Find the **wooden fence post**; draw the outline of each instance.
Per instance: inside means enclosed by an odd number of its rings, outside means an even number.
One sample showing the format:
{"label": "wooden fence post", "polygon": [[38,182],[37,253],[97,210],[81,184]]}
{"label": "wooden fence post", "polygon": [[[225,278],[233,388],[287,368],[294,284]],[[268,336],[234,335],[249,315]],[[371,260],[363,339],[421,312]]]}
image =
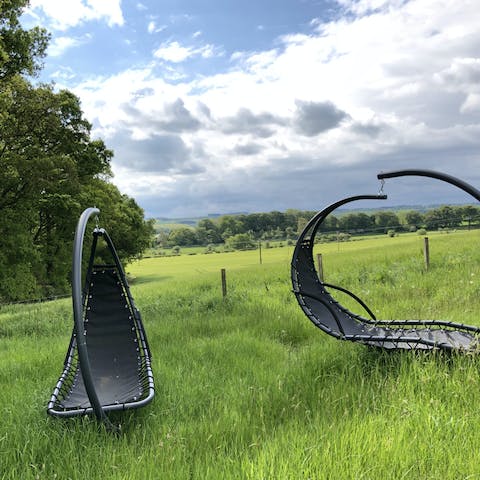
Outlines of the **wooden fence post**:
{"label": "wooden fence post", "polygon": [[323,263],[322,254],[320,253],[318,254],[317,255],[318,273],[319,280],[322,282],[324,281],[324,276]]}
{"label": "wooden fence post", "polygon": [[424,237],[424,256],[425,266],[428,271],[429,268],[430,260],[429,243],[429,239],[428,237]]}
{"label": "wooden fence post", "polygon": [[223,268],[221,270],[222,293],[224,299],[227,295],[227,291],[226,276],[226,270],[227,269]]}

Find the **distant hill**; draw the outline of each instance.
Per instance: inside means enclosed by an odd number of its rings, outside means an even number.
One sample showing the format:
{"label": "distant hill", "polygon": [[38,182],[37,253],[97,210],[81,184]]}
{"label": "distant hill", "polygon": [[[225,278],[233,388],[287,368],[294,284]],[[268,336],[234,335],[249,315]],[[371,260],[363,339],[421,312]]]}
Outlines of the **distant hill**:
{"label": "distant hill", "polygon": [[[351,208],[345,207],[337,209],[334,214],[337,216],[348,213],[363,213],[370,214],[374,212],[388,210],[398,214],[399,213],[409,211],[417,211],[421,213],[424,213],[430,210],[442,207],[446,204],[444,203],[440,204],[418,205],[406,205],[384,206],[379,205],[375,207],[361,208]],[[471,204],[449,204],[450,206],[454,206],[458,207],[467,205]]]}
{"label": "distant hill", "polygon": [[222,216],[229,215],[235,216],[236,215],[248,215],[248,212],[236,212],[232,213],[210,213],[205,216],[197,217],[174,218],[162,217],[155,218],[155,229],[158,231],[162,230],[169,231],[176,228],[187,227],[191,227],[193,228],[197,226],[198,222],[204,219],[213,219],[218,218]]}
{"label": "distant hill", "polygon": [[207,214],[207,218],[217,218],[223,216],[230,215],[228,216],[243,215],[247,215],[251,212],[242,211],[241,212],[223,213],[211,213]]}
{"label": "distant hill", "polygon": [[182,225],[196,226],[196,224],[204,217],[192,218],[194,217],[190,218],[156,218],[155,220],[158,224],[163,225],[177,224]]}
{"label": "distant hill", "polygon": [[415,211],[419,211],[420,213],[424,213],[429,210],[440,207],[442,205],[405,205],[387,206],[383,206],[379,205],[375,207],[357,208],[351,208],[345,207],[337,209],[334,214],[338,216],[342,214],[353,213],[363,213],[370,214],[379,211],[391,211],[395,213],[414,210]]}

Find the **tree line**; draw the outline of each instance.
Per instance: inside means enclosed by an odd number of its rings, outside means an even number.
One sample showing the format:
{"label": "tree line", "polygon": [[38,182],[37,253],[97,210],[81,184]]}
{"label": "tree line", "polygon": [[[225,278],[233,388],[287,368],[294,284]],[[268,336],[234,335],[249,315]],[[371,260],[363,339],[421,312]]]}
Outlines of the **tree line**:
{"label": "tree line", "polygon": [[[285,212],[278,212],[231,215],[226,215],[213,219],[208,218],[200,220],[195,227],[181,227],[166,231],[160,231],[155,238],[158,247],[206,245],[223,243],[234,248],[239,245],[243,245],[247,248],[252,247],[260,240],[295,240],[316,212],[290,209]],[[355,212],[328,216],[319,229],[319,238],[326,240],[337,239],[339,234],[344,238],[354,235],[408,231],[412,232],[421,229],[431,230],[460,228],[461,227],[478,226],[480,222],[480,208],[473,206],[449,206],[448,205],[423,211],[413,210],[397,213],[391,210],[382,210],[371,213]]]}
{"label": "tree line", "polygon": [[28,4],[28,0],[0,1],[0,278],[0,302],[54,295],[68,291],[71,263],[71,250],[75,226],[81,212],[88,206],[97,206],[101,211],[101,224],[107,228],[121,256],[126,260],[137,255],[150,244],[153,231],[153,223],[145,220],[143,211],[133,199],[121,193],[110,181],[112,174],[110,166],[113,153],[102,140],[91,138],[92,126],[83,115],[78,98],[68,90],[56,91],[53,84],[34,84],[33,80],[42,68],[50,36],[46,30],[38,27],[27,30],[22,27],[19,17]]}

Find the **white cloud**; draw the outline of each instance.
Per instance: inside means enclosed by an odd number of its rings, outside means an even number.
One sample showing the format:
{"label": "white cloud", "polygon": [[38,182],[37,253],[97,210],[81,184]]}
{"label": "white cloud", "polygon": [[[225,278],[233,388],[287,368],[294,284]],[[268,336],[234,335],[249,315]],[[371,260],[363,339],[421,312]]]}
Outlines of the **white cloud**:
{"label": "white cloud", "polygon": [[210,58],[218,54],[216,48],[212,45],[207,44],[199,47],[183,46],[177,41],[163,43],[163,44],[153,52],[154,57],[163,60],[174,63],[180,63],[198,55],[204,58]]}
{"label": "white cloud", "polygon": [[121,8],[121,0],[59,0],[31,0],[30,5],[30,11],[35,17],[43,19],[43,21],[49,29],[58,30],[62,31],[91,20],[104,20],[111,27],[116,25],[120,26],[124,24],[124,19]]}
{"label": "white cloud", "polygon": [[147,26],[147,30],[149,34],[157,33],[161,32],[167,28],[165,25],[157,25],[156,21],[154,20],[150,20]]}
{"label": "white cloud", "polygon": [[375,12],[378,12],[386,8],[397,8],[401,7],[405,0],[360,0],[362,1],[354,0],[337,0],[337,2],[345,7],[346,9],[359,16]]}
{"label": "white cloud", "polygon": [[464,99],[459,107],[459,111],[463,114],[470,114],[476,112],[480,112],[480,58],[454,58],[449,66],[445,69],[437,74],[435,78],[442,86],[448,92],[461,94]]}
{"label": "white cloud", "polygon": [[[113,164],[117,182],[123,190],[135,196],[158,195],[157,203],[172,209],[175,202],[184,202],[183,213],[189,208],[197,213],[222,209],[254,209],[302,207],[318,196],[318,179],[322,177],[322,195],[338,199],[338,176],[347,192],[358,193],[358,184],[374,183],[376,170],[400,167],[419,167],[462,172],[480,159],[480,60],[478,56],[480,10],[475,2],[456,0],[342,0],[342,6],[348,13],[329,23],[313,22],[310,35],[293,33],[280,39],[276,49],[251,53],[238,51],[230,57],[230,69],[216,74],[180,78],[170,81],[163,70],[160,76],[153,66],[125,72],[79,85],[76,91],[82,99],[86,113],[109,144],[121,130],[129,138],[149,140],[152,147],[166,148],[165,134],[179,136],[168,145],[180,145],[185,155],[181,168],[176,166],[170,151],[165,150],[170,175],[137,175],[134,184],[126,155],[136,151],[125,141],[117,150]],[[188,60],[200,56],[207,59],[219,53],[213,46],[188,46],[173,41],[163,44],[152,54],[155,58],[188,68]],[[171,120],[167,134],[165,116],[175,99],[182,117],[196,125],[193,131]],[[470,169],[469,174],[480,183],[480,175]],[[218,198],[223,189],[222,204]]]}
{"label": "white cloud", "polygon": [[461,113],[476,112],[480,112],[480,93],[470,93],[462,104],[460,108]]}
{"label": "white cloud", "polygon": [[63,55],[65,51],[71,48],[79,46],[86,43],[91,40],[91,35],[87,34],[82,37],[65,37],[67,36],[54,37],[49,45],[48,50],[48,55],[53,57],[57,57]]}
{"label": "white cloud", "polygon": [[68,67],[60,67],[60,68],[52,73],[51,76],[55,81],[67,82],[70,81],[76,77],[76,75],[72,69]]}
{"label": "white cloud", "polygon": [[194,51],[191,47],[187,47],[181,46],[178,42],[174,41],[172,42],[163,44],[157,49],[153,53],[155,57],[168,61],[176,63],[182,62],[186,60],[190,57],[194,55]]}

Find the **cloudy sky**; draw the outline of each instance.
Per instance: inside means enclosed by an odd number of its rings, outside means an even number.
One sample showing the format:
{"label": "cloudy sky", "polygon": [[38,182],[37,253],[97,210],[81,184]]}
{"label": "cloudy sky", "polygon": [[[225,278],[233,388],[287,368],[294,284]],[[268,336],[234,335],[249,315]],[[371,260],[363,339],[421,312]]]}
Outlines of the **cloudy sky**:
{"label": "cloudy sky", "polygon": [[[316,209],[347,195],[378,192],[377,172],[409,168],[433,169],[457,176],[480,188],[480,11],[478,0],[72,0],[31,0],[31,9],[23,17],[26,24],[44,26],[53,34],[41,81],[54,81],[58,88],[68,88],[80,97],[85,114],[94,127],[94,137],[101,137],[116,154],[113,161],[114,183],[124,192],[134,197],[149,216],[186,217],[212,213],[273,211],[291,208]],[[391,205],[471,201],[452,186],[430,179],[409,177],[387,181],[385,188]]]}

